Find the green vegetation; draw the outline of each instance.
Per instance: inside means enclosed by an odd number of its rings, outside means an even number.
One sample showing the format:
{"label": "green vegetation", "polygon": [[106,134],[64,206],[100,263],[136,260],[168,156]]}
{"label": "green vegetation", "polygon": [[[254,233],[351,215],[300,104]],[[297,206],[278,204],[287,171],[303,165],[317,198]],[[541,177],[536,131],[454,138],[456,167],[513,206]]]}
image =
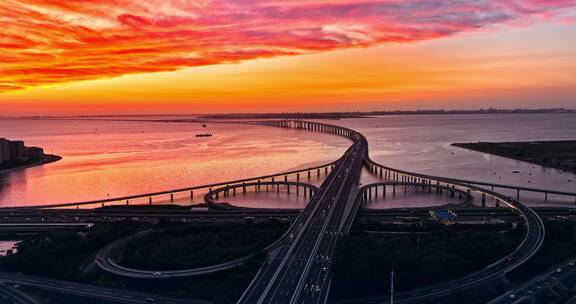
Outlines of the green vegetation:
{"label": "green vegetation", "polygon": [[137,281],[131,280],[123,280],[117,283],[125,286],[130,289],[150,292],[161,293],[191,298],[206,299],[213,301],[217,304],[235,304],[257,273],[265,259],[265,254],[260,252],[246,263],[236,268],[208,275],[183,279],[158,281],[144,280]]}
{"label": "green vegetation", "polygon": [[576,172],[576,139],[569,141],[544,141],[522,142],[500,142],[456,143],[452,145],[481,152],[488,153],[505,157],[524,161],[540,165],[569,171]]}
{"label": "green vegetation", "polygon": [[[155,293],[211,300],[218,304],[235,303],[257,272],[265,259],[265,253],[260,250],[269,244],[285,231],[289,224],[276,221],[253,224],[200,224],[178,223],[161,220],[155,225],[128,221],[104,224],[98,223],[86,233],[79,233],[68,231],[59,231],[27,239],[20,244],[17,253],[0,259],[0,268],[4,270],[38,275],[60,279],[83,282]],[[151,228],[165,231],[153,237],[161,237],[150,241],[154,243],[150,247],[141,239],[143,248],[137,249],[153,254],[145,258],[164,267],[166,262],[163,258],[177,262],[167,262],[174,267],[200,265],[206,261],[216,262],[225,261],[233,257],[255,253],[253,257],[237,268],[199,277],[164,280],[126,279],[99,271],[94,265],[90,265],[96,252],[104,246],[113,241]],[[69,302],[59,300],[67,297],[47,292],[39,297],[48,303],[79,303],[79,298],[71,297]],[[81,303],[103,303],[96,300],[85,301]],[[167,254],[161,254],[154,247],[156,246]]]}
{"label": "green vegetation", "polygon": [[144,229],[143,225],[130,222],[114,224],[96,224],[88,232],[62,231],[55,232],[35,238],[27,239],[18,244],[18,252],[0,259],[0,267],[4,270],[27,273],[72,280],[83,280],[83,274],[80,268],[87,259],[105,245],[119,238],[133,234],[140,230]]}
{"label": "green vegetation", "polygon": [[542,247],[538,253],[524,265],[513,272],[509,277],[513,280],[524,280],[538,274],[572,256],[576,255],[576,226],[574,222],[567,221],[565,222],[545,222],[546,236]]}
{"label": "green vegetation", "polygon": [[333,271],[334,275],[331,296],[333,300],[381,295],[389,292],[389,273],[393,268],[396,274],[395,287],[398,292],[434,284],[453,279],[484,267],[501,258],[515,249],[523,238],[524,232],[519,228],[504,233],[481,229],[471,229],[467,231],[455,224],[433,234],[419,234],[415,233],[401,234],[380,234],[376,236],[358,231],[354,232],[338,244]]}
{"label": "green vegetation", "polygon": [[184,225],[165,229],[131,241],[127,245],[119,262],[124,266],[141,269],[158,270],[165,270],[191,268],[213,265],[244,257],[258,251],[262,250],[280,237],[288,229],[288,224],[277,221],[269,221],[269,222],[252,224]]}

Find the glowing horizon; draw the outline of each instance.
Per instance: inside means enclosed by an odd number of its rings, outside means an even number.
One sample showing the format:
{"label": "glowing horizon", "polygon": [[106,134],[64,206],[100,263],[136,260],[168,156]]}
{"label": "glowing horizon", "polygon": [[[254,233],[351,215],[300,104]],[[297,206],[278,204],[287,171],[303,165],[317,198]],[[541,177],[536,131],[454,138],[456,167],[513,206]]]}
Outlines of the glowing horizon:
{"label": "glowing horizon", "polygon": [[363,1],[325,0],[303,1],[211,1],[159,0],[155,1],[115,0],[65,2],[53,0],[5,0],[0,5],[0,50],[0,104],[6,114],[86,114],[202,112],[219,112],[318,111],[329,107],[334,110],[379,109],[506,107],[576,107],[576,1],[566,0],[535,1],[465,0],[435,1],[367,0]]}

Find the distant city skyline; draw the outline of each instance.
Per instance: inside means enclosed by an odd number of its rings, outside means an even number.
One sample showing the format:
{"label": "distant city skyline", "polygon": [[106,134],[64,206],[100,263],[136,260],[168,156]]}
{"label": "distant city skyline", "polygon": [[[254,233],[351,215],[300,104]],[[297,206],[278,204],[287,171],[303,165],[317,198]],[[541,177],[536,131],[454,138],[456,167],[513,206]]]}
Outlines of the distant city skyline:
{"label": "distant city skyline", "polygon": [[227,3],[220,1],[101,1],[97,3],[29,0],[8,0],[0,3],[0,25],[4,28],[0,41],[0,103],[3,115],[58,115],[200,113],[386,110],[509,108],[576,108],[576,2],[567,0],[541,1],[365,1],[324,0],[283,2],[279,0]]}

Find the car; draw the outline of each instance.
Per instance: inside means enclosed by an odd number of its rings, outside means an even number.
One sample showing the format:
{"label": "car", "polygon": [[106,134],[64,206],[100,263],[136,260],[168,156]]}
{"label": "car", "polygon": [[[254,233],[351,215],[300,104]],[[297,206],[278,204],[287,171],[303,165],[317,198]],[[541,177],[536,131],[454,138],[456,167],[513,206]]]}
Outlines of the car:
{"label": "car", "polygon": [[558,273],[562,272],[562,270],[563,269],[559,268],[555,271]]}
{"label": "car", "polygon": [[514,299],[516,296],[513,294],[512,293],[509,297],[510,299]]}
{"label": "car", "polygon": [[150,297],[149,297],[145,299],[146,303],[155,303],[155,299]]}
{"label": "car", "polygon": [[162,272],[157,271],[153,273],[153,276],[161,276],[162,274]]}
{"label": "car", "polygon": [[574,262],[571,262],[567,265],[572,266],[576,265],[575,264]]}

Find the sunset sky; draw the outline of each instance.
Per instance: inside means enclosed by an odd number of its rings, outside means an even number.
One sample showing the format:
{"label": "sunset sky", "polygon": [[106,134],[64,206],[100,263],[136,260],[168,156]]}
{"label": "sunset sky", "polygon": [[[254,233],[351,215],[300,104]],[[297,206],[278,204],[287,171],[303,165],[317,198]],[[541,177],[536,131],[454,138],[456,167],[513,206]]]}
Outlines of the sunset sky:
{"label": "sunset sky", "polygon": [[454,0],[432,1],[370,0],[85,0],[72,1],[52,0],[1,0],[0,8],[0,115],[44,115],[312,111],[377,110],[432,108],[528,107],[532,108],[555,107],[576,108],[576,0]]}

